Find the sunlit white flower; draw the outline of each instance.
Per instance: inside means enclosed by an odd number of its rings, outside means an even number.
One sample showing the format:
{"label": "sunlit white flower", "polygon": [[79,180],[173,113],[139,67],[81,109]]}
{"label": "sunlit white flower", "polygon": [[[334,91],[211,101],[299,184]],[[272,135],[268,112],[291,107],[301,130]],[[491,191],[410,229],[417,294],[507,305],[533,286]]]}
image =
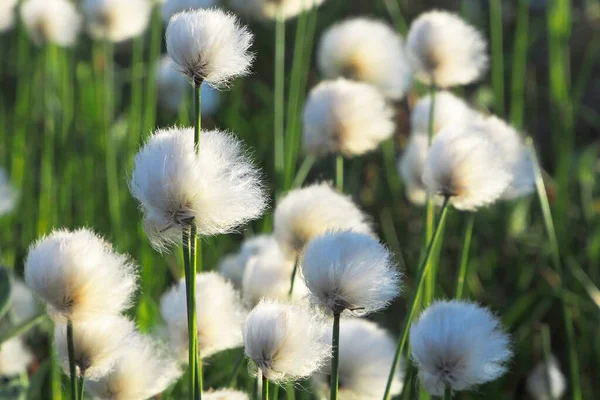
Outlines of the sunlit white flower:
{"label": "sunlit white flower", "polygon": [[249,313],[243,328],[245,353],[270,381],[294,380],[310,376],[314,371],[322,365],[329,354],[329,347],[320,340],[323,330],[323,325],[309,309],[298,306],[284,304],[266,300],[261,302]]}
{"label": "sunlit white flower", "polygon": [[461,19],[458,15],[444,11],[435,10],[421,14],[411,25],[407,37],[407,48],[414,65],[417,78],[426,83],[432,83],[443,88],[471,83],[481,78],[488,66],[487,45],[481,33]]}
{"label": "sunlit white flower", "polygon": [[196,87],[204,81],[213,86],[224,86],[236,77],[247,75],[254,57],[249,51],[254,37],[247,28],[240,23],[235,15],[216,8],[187,11],[176,14],[170,19],[166,32],[167,52],[181,73],[189,78]]}
{"label": "sunlit white flower", "polygon": [[559,400],[564,396],[567,386],[566,378],[561,371],[558,363],[555,357],[552,356],[547,363],[543,361],[538,364],[527,379],[527,390],[534,400]]}
{"label": "sunlit white flower", "polygon": [[310,154],[321,155],[328,153],[340,153],[346,156],[354,156],[363,154],[374,149],[383,141],[391,137],[395,129],[394,112],[380,92],[374,87],[366,83],[347,80],[340,78],[332,81],[325,81],[319,84],[310,91],[303,113],[303,146],[305,151]]}
{"label": "sunlit white flower", "polygon": [[4,342],[0,348],[0,376],[8,376],[17,375],[25,371],[33,359],[33,355],[25,346],[21,338],[19,337],[14,337]]}
{"label": "sunlit white flower", "polygon": [[395,264],[391,253],[372,236],[352,231],[335,231],[326,233],[311,240],[306,247],[302,260],[302,274],[310,293],[311,302],[330,313],[338,314],[344,311],[356,315],[365,315],[383,309],[396,297],[400,294],[400,275]]}
{"label": "sunlit white flower", "polygon": [[117,314],[129,307],[137,286],[135,266],[128,257],[117,253],[112,249],[110,244],[88,229],[79,229],[74,231],[57,230],[37,241],[30,247],[25,264],[25,279],[28,285],[47,305],[47,309],[51,317],[76,321],[108,314]]}
{"label": "sunlit white flower", "polygon": [[161,251],[182,240],[183,229],[194,223],[200,236],[207,236],[231,232],[244,223],[260,216],[267,206],[259,169],[253,166],[241,143],[231,134],[220,131],[202,131],[198,153],[194,145],[194,132],[192,128],[173,128],[156,130],[136,156],[130,186],[131,193],[140,202],[144,215],[144,228],[152,244]]}
{"label": "sunlit white flower", "polygon": [[275,19],[280,17],[284,19],[292,18],[307,10],[322,4],[326,0],[232,0],[231,3],[232,7],[241,13],[247,14],[256,18],[269,19]]}
{"label": "sunlit white flower", "polygon": [[488,310],[473,303],[454,300],[455,301],[440,301],[432,305],[423,312],[418,320],[410,328],[410,338],[412,357],[419,370],[419,377],[426,391],[432,395],[442,396],[446,387],[456,391],[468,390],[477,385],[497,379],[506,372],[506,365],[512,354],[509,348],[509,338],[503,331],[497,318]]}
{"label": "sunlit white flower", "polygon": [[206,400],[248,400],[249,398],[247,394],[243,392],[234,390],[227,389],[215,390],[217,391],[207,392],[202,394],[202,398]]}
{"label": "sunlit white flower", "polygon": [[398,161],[397,168],[399,173],[403,180],[407,197],[412,203],[420,205],[424,204],[427,198],[427,192],[422,179],[423,173],[429,147],[428,144],[428,136],[425,134],[412,134],[409,139],[408,144]]}
{"label": "sunlit white flower", "polygon": [[11,321],[14,325],[18,325],[32,318],[38,314],[38,303],[28,286],[18,278],[14,277],[11,281],[10,306],[9,312]]}
{"label": "sunlit white flower", "polygon": [[219,1],[217,0],[165,0],[162,6],[162,14],[164,22],[168,22],[171,17],[177,13],[187,10],[209,8],[217,5]]}
{"label": "sunlit white flower", "polygon": [[152,9],[152,2],[149,0],[83,0],[83,11],[88,21],[88,29],[91,35],[97,39],[106,39],[113,42],[119,42],[127,40],[140,35],[146,28],[149,22]]}
{"label": "sunlit white flower", "polygon": [[[434,108],[433,131],[434,135],[444,128],[454,125],[458,125],[463,126],[471,124],[479,115],[476,111],[469,106],[464,100],[447,91],[437,91],[434,96]],[[421,134],[428,135],[431,104],[431,95],[427,95],[419,99],[412,110],[410,120],[412,134]]]}
{"label": "sunlit white flower", "polygon": [[15,208],[17,200],[17,194],[14,188],[10,182],[5,170],[0,168],[0,216],[10,213]]}
{"label": "sunlit white flower", "polygon": [[[363,319],[342,318],[340,324],[339,383],[339,398],[353,400],[381,400],[384,395],[390,370],[393,362],[396,349],[396,343],[388,332],[374,323]],[[325,395],[329,395],[329,377],[332,369],[329,362],[319,372],[314,375],[314,381],[316,385]],[[397,368],[390,392],[391,397],[400,394],[404,384],[403,368]],[[324,343],[332,343],[332,333],[331,329],[326,332],[323,339]]]}
{"label": "sunlit white flower", "polygon": [[412,84],[411,68],[410,63],[404,49],[403,39],[395,30],[382,21],[365,18],[353,18],[334,25],[323,34],[318,47],[317,60],[320,71],[328,79],[343,77],[367,82],[375,86],[389,98],[398,99],[403,98]]}
{"label": "sunlit white flower", "polygon": [[15,20],[15,7],[18,1],[19,0],[3,0],[0,4],[0,33],[8,30],[12,28],[14,24]]}
{"label": "sunlit white flower", "polygon": [[20,9],[21,17],[28,33],[36,44],[41,44],[46,42],[62,46],[70,46],[74,45],[81,28],[82,18],[79,13],[71,2],[67,0],[25,0]]}

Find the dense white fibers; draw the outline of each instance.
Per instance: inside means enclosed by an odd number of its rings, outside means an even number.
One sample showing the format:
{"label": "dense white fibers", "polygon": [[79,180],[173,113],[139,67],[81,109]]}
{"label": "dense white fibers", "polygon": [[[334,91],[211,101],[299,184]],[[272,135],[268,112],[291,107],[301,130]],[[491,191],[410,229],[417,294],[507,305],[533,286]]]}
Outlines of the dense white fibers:
{"label": "dense white fibers", "polygon": [[87,19],[88,25],[88,30],[92,37],[99,39],[105,39],[115,42],[121,42],[132,38],[141,35],[148,25],[152,9],[152,2],[149,0],[83,0],[83,11]]}
{"label": "dense white fibers", "polygon": [[33,355],[25,346],[21,337],[14,337],[2,343],[0,350],[0,376],[10,376],[17,375],[25,371],[33,359]]}
{"label": "dense white fibers", "polygon": [[534,400],[558,400],[562,398],[566,392],[567,386],[566,378],[561,371],[558,362],[553,355],[548,362],[541,361],[534,369],[527,379],[526,387],[528,392]]}
{"label": "dense white fibers", "polygon": [[248,400],[249,398],[247,394],[243,392],[229,389],[222,389],[214,391],[206,392],[201,395],[204,400]]}
{"label": "dense white fibers", "polygon": [[273,19],[280,18],[287,19],[292,18],[307,10],[322,4],[326,0],[238,0],[231,0],[231,6],[238,12],[260,19]]}
{"label": "dense white fibers", "polygon": [[0,216],[7,214],[13,211],[16,205],[18,196],[16,191],[11,183],[5,170],[0,167]]}
{"label": "dense white fibers", "polygon": [[162,6],[162,14],[164,22],[168,22],[171,17],[175,14],[187,10],[200,9],[205,8],[209,8],[215,6],[219,3],[219,0],[165,0]]}
{"label": "dense white fibers", "polygon": [[82,20],[81,16],[73,4],[67,0],[25,0],[20,9],[21,17],[27,32],[34,42],[38,44],[51,43],[60,46],[70,46],[74,45],[81,28]]}

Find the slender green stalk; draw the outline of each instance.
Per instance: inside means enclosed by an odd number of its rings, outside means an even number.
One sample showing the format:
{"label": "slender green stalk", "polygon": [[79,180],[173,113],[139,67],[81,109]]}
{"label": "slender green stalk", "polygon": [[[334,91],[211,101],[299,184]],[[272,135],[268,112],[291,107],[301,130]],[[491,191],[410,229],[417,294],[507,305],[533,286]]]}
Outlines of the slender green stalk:
{"label": "slender green stalk", "polygon": [[237,377],[245,359],[245,355],[243,351],[242,352],[235,365],[227,386],[227,387],[232,388],[234,388],[236,383]]}
{"label": "slender green stalk", "polygon": [[[435,113],[436,91],[436,87],[432,77],[432,82],[429,88],[430,100],[430,105],[428,127],[428,146],[431,146],[435,132]],[[426,205],[426,228],[424,244],[426,246],[431,240],[433,233],[433,227],[435,223],[435,205],[432,197],[428,195]],[[435,268],[435,264],[432,260],[427,268],[429,271],[427,276],[424,299],[424,306],[426,306],[432,301],[434,294],[436,273]]]}
{"label": "slender green stalk", "polygon": [[444,391],[443,399],[446,400],[451,400],[452,398],[452,392],[450,387],[446,387]]}
{"label": "slender green stalk", "polygon": [[546,386],[547,394],[550,400],[554,400],[553,394],[550,374],[551,352],[551,346],[550,331],[548,325],[543,324],[541,333],[542,343],[542,347],[544,359],[544,379]]}
{"label": "slender green stalk", "polygon": [[287,384],[286,395],[287,400],[295,400],[296,396],[295,392],[295,388],[293,384],[291,382]]}
{"label": "slender green stalk", "polygon": [[400,7],[397,0],[384,0],[384,4],[392,20],[396,26],[397,30],[404,35],[408,29],[408,24],[401,12]]}
{"label": "slender green stalk", "polygon": [[292,184],[292,188],[296,188],[301,187],[309,173],[316,160],[314,156],[310,155],[307,155],[304,160],[297,172]]}
{"label": "slender green stalk", "polygon": [[341,312],[337,311],[338,312],[334,311],[333,320],[332,352],[331,380],[330,385],[330,400],[338,400],[339,375],[339,344],[340,324],[340,320]]}
{"label": "slender green stalk", "polygon": [[[143,62],[144,36],[142,35],[133,40],[133,44],[131,68],[131,101],[129,113],[129,144],[132,155],[139,144],[142,130],[143,116],[142,108],[143,94],[142,78],[144,65]],[[149,80],[155,80],[151,76]]]}
{"label": "slender green stalk", "polygon": [[272,400],[277,400],[279,396],[279,385],[276,384],[272,382],[270,383],[272,387],[270,391],[271,391],[271,393],[270,395]]}
{"label": "slender green stalk", "polygon": [[292,298],[291,297],[293,293],[295,280],[297,272],[298,262],[299,257],[297,256],[296,256],[293,269],[291,276],[290,282],[290,286],[288,294],[288,298]]}
{"label": "slender green stalk", "polygon": [[1,336],[0,334],[0,346],[5,342],[12,338],[22,335],[45,319],[45,314],[39,314],[25,321],[20,324],[5,330]]}
{"label": "slender green stalk", "polygon": [[515,32],[512,74],[511,99],[510,120],[512,125],[519,130],[523,127],[523,123],[525,108],[525,86],[527,70],[528,30],[529,32],[529,0],[518,0],[517,18]]}
{"label": "slender green stalk", "polygon": [[336,186],[339,192],[343,192],[344,188],[344,159],[342,155],[337,155],[336,158]]}
{"label": "slender green stalk", "polygon": [[472,237],[475,215],[474,213],[469,213],[463,237],[463,247],[461,255],[460,266],[457,281],[456,294],[455,298],[460,299],[463,297],[464,287],[467,271],[469,255],[469,251]]}
{"label": "slender green stalk", "polygon": [[146,134],[153,129],[156,121],[156,112],[157,94],[156,79],[154,79],[158,65],[158,60],[160,55],[162,39],[162,19],[160,6],[160,2],[156,2],[152,16],[151,27],[148,66],[148,76],[146,80],[146,98],[144,124],[143,132]]}
{"label": "slender green stalk", "polygon": [[85,376],[81,375],[78,380],[78,398],[79,400],[83,400],[84,398],[84,388],[85,384],[84,377]]}
{"label": "slender green stalk", "polygon": [[71,398],[77,400],[78,398],[77,381],[76,374],[75,355],[73,333],[73,325],[71,320],[67,320],[67,339],[68,355],[70,376]]}
{"label": "slender green stalk", "polygon": [[284,170],[284,128],[285,130],[284,121],[285,69],[285,20],[282,14],[278,13],[276,20],[275,45],[275,83],[274,106],[274,162],[276,190],[277,197],[283,188]]}
{"label": "slender green stalk", "polygon": [[491,52],[492,67],[491,65],[492,84],[495,102],[495,113],[501,117],[504,117],[504,69],[503,50],[502,7],[502,0],[490,0],[489,5]]}
{"label": "slender green stalk", "polygon": [[190,228],[184,228],[182,235],[184,268],[186,289],[187,316],[188,322],[188,338],[189,342],[188,351],[188,364],[189,368],[188,373],[188,388],[190,398],[194,398],[196,378],[195,370],[196,364],[196,351],[195,347],[197,334],[195,312],[195,299],[192,294],[192,282],[195,282],[195,276],[192,270],[192,265],[190,255]]}
{"label": "slender green stalk", "polygon": [[269,382],[267,377],[261,372],[262,376],[262,400],[269,400]]}

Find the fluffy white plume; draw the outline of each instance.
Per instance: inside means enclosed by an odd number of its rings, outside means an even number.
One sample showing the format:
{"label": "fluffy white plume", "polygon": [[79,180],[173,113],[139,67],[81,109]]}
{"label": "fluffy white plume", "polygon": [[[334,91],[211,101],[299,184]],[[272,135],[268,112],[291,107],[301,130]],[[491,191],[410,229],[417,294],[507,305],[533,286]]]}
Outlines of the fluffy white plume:
{"label": "fluffy white plume", "polygon": [[109,314],[117,314],[130,306],[133,295],[137,287],[135,265],[128,257],[115,252],[110,244],[88,229],[79,229],[74,231],[57,230],[39,240],[30,247],[25,264],[25,279],[28,285],[46,304],[50,316],[56,319],[69,319],[77,321]]}
{"label": "fluffy white plume", "polygon": [[310,376],[316,370],[321,366],[329,355],[329,347],[320,340],[323,332],[323,323],[308,309],[303,307],[278,303],[264,299],[249,314],[243,327],[245,353],[270,381],[294,380]]}
{"label": "fluffy white plume", "polygon": [[91,35],[97,39],[105,39],[115,42],[121,42],[140,35],[146,28],[149,22],[152,9],[152,2],[149,0],[84,0],[83,5],[83,11],[88,21],[88,29]]}
{"label": "fluffy white plume", "polygon": [[552,356],[548,363],[542,361],[536,366],[528,378],[526,386],[528,392],[534,400],[559,400],[564,396],[567,386],[566,378],[561,371],[557,360]]}
{"label": "fluffy white plume", "polygon": [[[372,322],[362,319],[342,318],[340,324],[339,383],[339,397],[348,400],[382,400],[386,388],[388,377],[393,361],[396,348],[396,343],[389,333]],[[315,386],[327,397],[329,393],[329,378],[331,371],[331,366],[328,362],[314,377]],[[404,369],[402,364],[396,371],[390,393],[392,397],[399,394],[402,390],[404,383]],[[323,339],[325,343],[332,343],[332,332],[330,328],[325,334]]]}
{"label": "fluffy white plume", "polygon": [[34,317],[38,312],[38,303],[28,286],[18,278],[14,277],[11,281],[10,306],[9,313],[10,319],[14,325],[18,325]]}
{"label": "fluffy white plume", "polygon": [[246,14],[261,19],[275,19],[279,17],[286,19],[292,18],[313,7],[317,7],[322,4],[325,0],[245,0],[231,0],[231,6],[241,13]]}
{"label": "fluffy white plume", "polygon": [[435,85],[444,88],[471,83],[481,78],[488,66],[487,45],[481,33],[455,14],[444,11],[432,11],[421,14],[411,25],[407,37],[407,48],[415,69],[417,78],[426,83],[430,83],[433,79]]}
{"label": "fluffy white plume", "polygon": [[[472,123],[479,115],[476,111],[469,106],[464,100],[447,91],[438,91],[435,95],[433,129],[434,135],[444,128],[454,125],[466,126]],[[431,96],[427,95],[419,99],[411,112],[410,123],[411,121],[411,130],[412,134],[423,134],[427,136],[429,131],[429,124],[431,105]]]}
{"label": "fluffy white plume", "polygon": [[404,50],[403,38],[393,29],[384,22],[366,18],[353,18],[334,25],[323,34],[318,47],[317,62],[321,73],[328,79],[344,77],[370,83],[376,87],[390,99],[399,99],[405,96],[412,83],[412,73],[409,60]]}
{"label": "fluffy white plume", "polygon": [[5,170],[0,168],[0,217],[13,211],[16,205],[18,196],[14,188],[10,182]]}
{"label": "fluffy white plume", "polygon": [[[241,329],[245,316],[238,294],[230,283],[214,272],[201,273],[196,276],[196,308],[198,343],[199,353],[202,358],[206,358],[220,351],[241,346],[242,342],[242,334]],[[161,297],[161,314],[167,325],[171,347],[181,361],[187,361],[189,341],[188,334],[186,295],[185,280],[183,279]]]}
{"label": "fluffy white plume", "polygon": [[168,22],[171,17],[177,13],[187,10],[200,9],[209,8],[217,5],[219,1],[217,0],[165,0],[162,6],[162,14],[164,22]]}
{"label": "fluffy white plume", "polygon": [[423,312],[418,320],[410,328],[410,340],[413,359],[419,370],[419,377],[426,391],[432,395],[442,396],[446,387],[454,391],[467,390],[477,385],[497,379],[505,373],[506,365],[512,354],[509,348],[509,338],[502,330],[500,323],[490,311],[473,303],[454,300],[455,301],[440,301],[432,305]]}
{"label": "fluffy white plume", "polygon": [[21,17],[28,33],[34,42],[40,44],[48,42],[60,46],[73,46],[81,29],[82,17],[71,2],[67,0],[26,0],[22,5],[20,9]]}
{"label": "fluffy white plume", "polygon": [[3,0],[0,4],[0,32],[6,31],[12,28],[14,24],[15,20],[15,7],[18,1],[19,0]]}
{"label": "fluffy white plume", "polygon": [[25,371],[33,359],[33,355],[25,346],[21,338],[19,337],[14,337],[1,344],[3,345],[0,348],[0,376],[8,376],[17,375]]}
{"label": "fluffy white plume", "polygon": [[291,258],[297,256],[311,239],[329,230],[351,230],[368,234],[373,234],[367,217],[357,206],[350,197],[339,193],[326,183],[320,183],[291,191],[282,198],[276,207],[274,215],[274,235],[284,252]]}
{"label": "fluffy white plume", "polygon": [[449,197],[451,202],[457,209],[472,211],[478,208],[492,203],[499,199],[511,182],[512,177],[507,169],[501,153],[491,139],[473,129],[453,126],[443,130],[435,137],[428,155],[423,175],[423,181],[431,194]]}
{"label": "fluffy white plume", "polygon": [[194,145],[194,132],[192,128],[173,128],[157,130],[138,153],[135,158],[130,187],[132,195],[140,202],[144,215],[144,228],[152,244],[158,249],[163,250],[182,240],[182,230],[193,222],[197,226],[198,236],[208,236],[231,232],[244,223],[260,216],[267,206],[259,169],[253,166],[241,143],[231,134],[220,131],[202,131],[200,141],[200,151],[198,155]]}
{"label": "fluffy white plume", "polygon": [[247,394],[243,392],[234,390],[226,389],[222,389],[217,391],[207,392],[202,394],[202,398],[206,400],[248,400],[249,398]]}
{"label": "fluffy white plume", "polygon": [[428,136],[425,134],[414,134],[410,136],[408,144],[398,161],[397,168],[399,173],[403,180],[407,197],[412,203],[420,205],[425,203],[427,196],[426,188],[423,182],[423,173],[428,151]]}
{"label": "fluffy white plume", "polygon": [[302,274],[310,293],[311,302],[330,313],[340,313],[344,311],[356,315],[365,315],[383,309],[396,297],[400,294],[400,284],[401,276],[398,272],[391,253],[373,237],[365,234],[351,231],[328,232],[310,241],[307,246],[302,259]]}
{"label": "fluffy white plume", "polygon": [[246,26],[242,26],[235,15],[216,8],[214,9],[202,9],[182,12],[174,15],[170,20],[166,32],[166,38],[167,52],[181,73],[189,78],[195,86],[204,81],[215,87],[227,85],[234,77],[248,75],[254,56],[249,50],[254,38]]}
{"label": "fluffy white plume", "polygon": [[346,156],[354,156],[363,154],[374,149],[383,141],[391,137],[395,129],[394,112],[380,92],[374,87],[367,83],[351,81],[341,78],[335,80],[322,82],[310,91],[303,113],[303,147],[306,152],[315,155],[322,155],[328,153],[340,153]]}

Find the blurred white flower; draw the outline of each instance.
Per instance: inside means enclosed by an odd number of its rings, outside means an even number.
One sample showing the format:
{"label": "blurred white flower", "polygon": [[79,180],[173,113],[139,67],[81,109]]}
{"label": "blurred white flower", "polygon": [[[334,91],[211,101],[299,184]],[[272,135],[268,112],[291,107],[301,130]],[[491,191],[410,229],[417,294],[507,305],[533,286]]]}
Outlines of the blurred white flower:
{"label": "blurred white flower", "polygon": [[221,389],[219,390],[206,392],[201,395],[204,400],[248,400],[249,398],[247,394],[243,392],[229,389]]}
{"label": "blurred white flower", "polygon": [[14,277],[11,281],[10,307],[9,312],[11,321],[14,325],[18,325],[32,318],[38,314],[38,303],[35,298],[34,295],[27,285],[19,278]]}
{"label": "blurred white flower", "polygon": [[0,33],[7,31],[14,26],[15,18],[15,7],[18,1],[19,0],[3,0],[0,4]]}
{"label": "blurred white flower", "polygon": [[412,83],[412,73],[409,60],[404,50],[403,38],[392,28],[382,21],[365,18],[353,18],[333,25],[323,35],[318,46],[317,61],[321,73],[328,79],[343,77],[369,83],[375,86],[387,97],[393,99],[400,99],[405,96]]}
{"label": "blurred white flower", "polygon": [[498,378],[506,372],[506,365],[512,354],[509,348],[509,338],[503,331],[497,318],[488,310],[473,303],[455,300],[436,302],[425,310],[410,329],[410,340],[412,357],[418,368],[421,382],[427,392],[432,395],[442,396],[446,387],[454,391],[462,391]]}
{"label": "blurred white flower", "polygon": [[164,22],[168,22],[171,17],[177,13],[188,10],[201,9],[206,8],[210,8],[216,6],[219,2],[219,0],[165,0],[162,6],[162,14]]}
{"label": "blurred white flower", "polygon": [[254,236],[244,240],[238,253],[229,254],[224,257],[219,264],[218,269],[220,274],[228,280],[232,282],[236,287],[241,289],[245,269],[248,262],[251,257],[258,255],[265,249],[269,248],[273,238],[271,235],[264,234],[260,235]]}
{"label": "blurred white flower", "polygon": [[[433,131],[434,135],[444,128],[454,125],[465,126],[470,124],[476,118],[480,115],[473,109],[462,99],[447,91],[439,91],[435,93],[434,108]],[[428,137],[431,105],[431,96],[427,95],[419,99],[412,110],[410,120],[412,134],[422,134]]]}
{"label": "blurred white flower", "polygon": [[326,0],[231,0],[231,5],[237,12],[261,19],[275,19],[279,17],[286,19],[292,18],[311,8],[321,5]]}
{"label": "blurred white flower", "polygon": [[24,345],[22,338],[18,337],[14,337],[4,342],[0,348],[0,376],[8,376],[17,375],[25,371],[33,359],[33,355]]}
{"label": "blurred white flower", "polygon": [[29,35],[36,44],[50,43],[66,47],[74,45],[81,28],[82,20],[81,16],[73,4],[67,0],[25,0],[20,9],[21,17]]}
{"label": "blurred white flower", "polygon": [[548,362],[542,361],[536,366],[528,378],[526,386],[528,392],[534,400],[558,400],[562,398],[566,392],[567,386],[566,378],[561,371],[558,363],[555,357],[553,355]]}
{"label": "blurred white flower", "polygon": [[5,170],[0,168],[0,216],[2,216],[11,212],[12,212],[16,205],[18,197],[16,191],[12,185]]}
{"label": "blurred white flower", "polygon": [[310,154],[319,155],[330,153],[342,154],[349,157],[363,154],[374,149],[383,141],[391,137],[395,130],[394,111],[387,103],[382,94],[374,87],[369,84],[340,78],[335,80],[322,82],[311,90],[305,105],[303,115],[303,146],[305,151]]}
{"label": "blurred white flower", "polygon": [[429,146],[428,145],[428,136],[425,134],[414,134],[410,136],[407,146],[398,161],[397,166],[398,171],[403,180],[407,197],[413,204],[423,205],[427,198],[427,194],[425,186],[422,179]]}
{"label": "blurred white flower", "polygon": [[88,30],[94,39],[105,39],[114,42],[121,42],[132,38],[141,35],[148,25],[152,9],[152,2],[149,0],[83,0],[83,11],[88,21]]}

